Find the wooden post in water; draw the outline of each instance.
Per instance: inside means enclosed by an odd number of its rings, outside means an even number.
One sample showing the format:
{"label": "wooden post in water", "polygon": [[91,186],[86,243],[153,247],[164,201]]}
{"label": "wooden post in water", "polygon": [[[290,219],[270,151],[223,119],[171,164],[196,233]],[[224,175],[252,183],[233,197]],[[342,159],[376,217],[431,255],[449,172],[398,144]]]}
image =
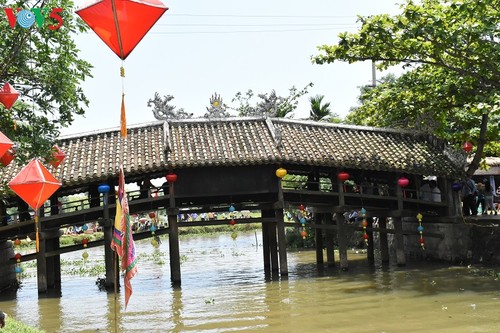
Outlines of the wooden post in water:
{"label": "wooden post in water", "polygon": [[340,212],[342,210],[345,204],[344,189],[343,182],[339,178],[337,181],[338,187],[339,201],[339,205],[341,209],[335,214],[336,216],[337,232],[339,251],[340,265],[341,270],[348,270],[347,245],[346,232],[344,224],[345,220],[344,216]]}
{"label": "wooden post in water", "polygon": [[177,218],[178,212],[178,208],[176,208],[175,200],[174,181],[169,181],[169,207],[167,210],[169,229],[169,252],[170,258],[171,280],[173,286],[180,286],[181,284],[180,252],[179,241],[179,235]]}
{"label": "wooden post in water", "polygon": [[388,236],[387,232],[381,231],[387,229],[387,225],[386,221],[387,217],[379,217],[378,225],[380,230],[379,235],[381,258],[382,263],[389,263],[390,259],[389,252],[388,240]]}
{"label": "wooden post in water", "polygon": [[[327,267],[335,267],[334,241],[335,231],[331,229],[327,229],[326,232],[326,249],[327,263]],[[333,226],[333,222],[332,215],[331,213],[327,213],[323,215],[323,221],[325,225],[329,226]]]}
{"label": "wooden post in water", "polygon": [[37,211],[35,211],[35,221],[37,233],[36,237],[38,242],[37,265],[37,279],[38,293],[41,294],[48,292],[47,272],[47,268],[46,247],[46,240],[43,235],[43,231]]}
{"label": "wooden post in water", "polygon": [[282,186],[282,181],[280,177],[278,180],[278,202],[275,206],[275,216],[277,221],[276,225],[277,231],[279,258],[279,268],[281,276],[288,276],[287,256],[286,243],[285,227],[284,220],[284,211],[283,213],[284,205],[284,200]]}
{"label": "wooden post in water", "polygon": [[110,218],[109,209],[109,198],[110,186],[106,184],[98,186],[98,192],[103,194],[103,220],[98,223],[103,227],[104,239],[104,248],[105,268],[106,272],[105,279],[105,288],[108,290],[114,290],[114,287],[119,285],[119,280],[118,255],[111,249],[111,245],[113,233],[113,224]]}
{"label": "wooden post in water", "polygon": [[396,256],[397,266],[405,266],[406,264],[405,256],[404,251],[404,239],[402,223],[403,199],[403,191],[401,186],[397,185],[397,191],[398,212],[398,216],[393,218],[394,224],[395,238]]}
{"label": "wooden post in water", "polygon": [[[368,231],[367,233],[369,237],[368,240],[367,253],[367,257],[368,263],[372,264],[373,265],[375,261],[374,250],[374,242],[373,231]],[[373,218],[371,217],[367,217],[367,224],[368,222],[367,228],[371,229],[372,227],[373,229]]]}
{"label": "wooden post in water", "polygon": [[[263,252],[263,256],[264,272],[266,277],[270,277],[271,275],[271,265],[270,256],[269,233],[269,225],[266,223],[262,223],[262,238]],[[267,217],[271,217],[273,214],[273,212],[268,210],[262,210],[260,215],[264,218]]]}
{"label": "wooden post in water", "polygon": [[[317,265],[322,265],[324,264],[323,251],[323,233],[321,228],[316,228],[315,231],[316,254],[316,261]],[[318,213],[314,213],[314,224],[317,225],[321,225],[322,223],[322,218],[323,214]]]}

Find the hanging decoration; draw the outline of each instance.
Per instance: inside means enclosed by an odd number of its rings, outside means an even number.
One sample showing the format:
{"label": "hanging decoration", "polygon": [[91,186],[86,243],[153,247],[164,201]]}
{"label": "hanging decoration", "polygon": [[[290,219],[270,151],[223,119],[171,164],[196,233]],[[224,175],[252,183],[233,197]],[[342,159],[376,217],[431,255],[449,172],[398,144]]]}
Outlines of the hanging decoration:
{"label": "hanging decoration", "polygon": [[400,177],[397,182],[400,187],[402,188],[403,196],[405,199],[406,197],[406,190],[405,192],[404,188],[409,185],[409,181],[408,179],[404,177]]}
{"label": "hanging decoration", "polygon": [[171,172],[170,172],[166,175],[166,179],[168,183],[175,183],[177,180],[177,175],[175,173]]}
{"label": "hanging decoration", "polygon": [[[18,98],[19,94],[9,83],[5,83],[1,90],[0,91],[0,103],[1,103],[9,110],[10,110]],[[16,124],[15,120],[13,120],[14,126],[14,131],[16,128]],[[12,112],[9,112],[9,115],[12,119]]]}
{"label": "hanging decoration", "polygon": [[15,272],[17,274],[18,280],[19,280],[23,271],[23,269],[20,263],[21,263],[21,261],[22,255],[20,253],[16,253],[14,257],[16,259]]}
{"label": "hanging decoration", "polygon": [[15,158],[15,152],[13,148],[11,148],[5,152],[3,156],[0,157],[0,163],[4,166],[8,166]]}
{"label": "hanging decoration", "polygon": [[[89,255],[87,251],[85,249],[83,253],[82,252],[82,256],[84,263],[85,263],[88,258]],[[82,241],[83,248],[86,249],[88,245],[89,241],[89,239],[87,238],[83,238]],[[85,225],[81,228],[83,229],[86,225]]]}
{"label": "hanging decoration", "polygon": [[13,88],[9,83],[5,83],[1,90],[0,91],[0,103],[2,103],[5,107],[6,108],[10,110],[18,98],[19,94],[16,89]]}
{"label": "hanging decoration", "polygon": [[[123,62],[143,38],[152,27],[168,9],[163,3],[158,0],[97,0],[75,11],[83,20]],[[124,139],[127,135],[126,124],[125,105],[124,98],[125,94],[122,86],[122,98],[120,118],[121,128],[121,135]],[[125,76],[123,64],[119,71],[122,78]]]}
{"label": "hanging decoration", "polygon": [[14,246],[17,247],[21,245],[21,240],[18,238],[16,238],[13,243],[14,243]]}
{"label": "hanging decoration", "polygon": [[66,156],[66,154],[56,145],[55,144],[52,148],[52,158],[50,162],[51,165],[55,168],[57,168],[65,158]]}
{"label": "hanging decoration", "polygon": [[343,182],[349,179],[350,176],[349,173],[345,172],[341,172],[337,175],[338,181],[339,179],[342,183]]}
{"label": "hanging decoration", "polygon": [[457,182],[456,182],[451,185],[453,186],[451,186],[453,191],[459,191],[463,188],[462,187],[461,183]]}
{"label": "hanging decoration", "polygon": [[369,236],[366,230],[368,224],[366,214],[366,210],[363,208],[362,207],[360,211],[362,219],[361,225],[362,224],[363,231],[363,235],[362,236],[366,245],[368,246],[369,240]]}
{"label": "hanging decoration", "polygon": [[276,176],[281,179],[287,175],[287,170],[283,168],[282,169],[281,167],[276,170]]}
{"label": "hanging decoration", "polygon": [[307,219],[306,221],[307,216],[307,212],[305,206],[302,204],[301,203],[298,207],[297,218],[300,224],[299,231],[300,236],[305,240],[308,234],[306,230],[306,225]]}
{"label": "hanging decoration", "polygon": [[473,144],[468,141],[467,141],[463,144],[462,149],[467,153],[469,153],[473,148]]}
{"label": "hanging decoration", "polygon": [[233,219],[231,219],[230,222],[231,229],[232,229],[231,237],[234,241],[237,237],[237,234],[235,229],[236,223],[237,222]]}
{"label": "hanging decoration", "polygon": [[36,243],[36,251],[39,252],[38,210],[45,202],[61,185],[61,184],[46,168],[38,159],[32,159],[7,185],[24,201],[35,211]]}
{"label": "hanging decoration", "polygon": [[158,247],[160,243],[157,236],[156,237],[157,223],[156,215],[154,212],[150,212],[149,215],[149,216],[151,220],[151,225],[149,229],[151,233],[152,237],[150,244],[155,248],[159,248]]}
{"label": "hanging decoration", "polygon": [[418,231],[420,236],[419,239],[419,243],[423,251],[424,249],[425,251],[425,242],[423,236],[424,226],[423,228],[422,223],[423,215],[420,213],[418,213],[416,217],[417,217],[418,223],[417,231]]}
{"label": "hanging decoration", "polygon": [[6,136],[0,131],[0,157],[4,157],[2,156],[13,146],[13,142]]}

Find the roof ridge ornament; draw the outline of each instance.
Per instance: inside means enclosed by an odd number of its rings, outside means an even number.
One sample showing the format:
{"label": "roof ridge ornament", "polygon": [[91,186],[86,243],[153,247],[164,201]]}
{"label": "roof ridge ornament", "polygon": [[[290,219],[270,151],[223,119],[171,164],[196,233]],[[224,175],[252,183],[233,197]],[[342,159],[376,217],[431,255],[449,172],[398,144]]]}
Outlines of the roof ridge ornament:
{"label": "roof ridge ornament", "polygon": [[176,110],[176,106],[170,105],[169,102],[175,98],[171,95],[165,95],[161,98],[158,92],[155,92],[154,98],[148,100],[147,106],[149,107],[153,106],[153,113],[155,118],[159,120],[169,120],[173,119],[178,120],[185,119],[189,119],[193,117],[193,113],[186,113],[182,107]]}
{"label": "roof ridge ornament", "polygon": [[267,126],[274,141],[275,147],[278,148],[278,149],[282,147],[282,135],[281,130],[277,127],[275,127],[270,117],[265,117],[265,122]]}
{"label": "roof ridge ornament", "polygon": [[230,113],[226,111],[226,106],[223,102],[221,97],[217,93],[213,93],[215,94],[211,96],[210,101],[210,107],[207,107],[207,113],[205,113],[204,117],[209,119],[216,118],[226,118],[230,117]]}

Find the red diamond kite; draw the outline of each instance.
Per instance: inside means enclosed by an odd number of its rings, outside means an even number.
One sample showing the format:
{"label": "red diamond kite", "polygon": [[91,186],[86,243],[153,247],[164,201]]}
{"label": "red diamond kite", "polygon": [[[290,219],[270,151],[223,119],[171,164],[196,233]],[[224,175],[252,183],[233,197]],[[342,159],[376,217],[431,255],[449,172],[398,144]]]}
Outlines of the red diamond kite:
{"label": "red diamond kite", "polygon": [[99,0],[86,5],[76,11],[76,12],[89,26],[112,50],[116,54],[123,60],[126,58],[142,39],[145,35],[164,13],[168,9],[163,3],[158,0]]}

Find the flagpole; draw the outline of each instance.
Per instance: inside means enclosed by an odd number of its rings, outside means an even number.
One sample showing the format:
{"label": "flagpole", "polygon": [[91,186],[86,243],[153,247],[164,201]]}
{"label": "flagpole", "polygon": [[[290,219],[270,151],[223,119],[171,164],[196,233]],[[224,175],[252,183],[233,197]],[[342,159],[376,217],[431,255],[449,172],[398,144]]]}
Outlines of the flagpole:
{"label": "flagpole", "polygon": [[[118,291],[117,280],[115,277],[114,286],[114,315],[115,329],[115,333],[119,333],[118,316],[118,296],[117,298]],[[113,257],[113,264],[115,275],[117,271],[117,257],[116,252]]]}

